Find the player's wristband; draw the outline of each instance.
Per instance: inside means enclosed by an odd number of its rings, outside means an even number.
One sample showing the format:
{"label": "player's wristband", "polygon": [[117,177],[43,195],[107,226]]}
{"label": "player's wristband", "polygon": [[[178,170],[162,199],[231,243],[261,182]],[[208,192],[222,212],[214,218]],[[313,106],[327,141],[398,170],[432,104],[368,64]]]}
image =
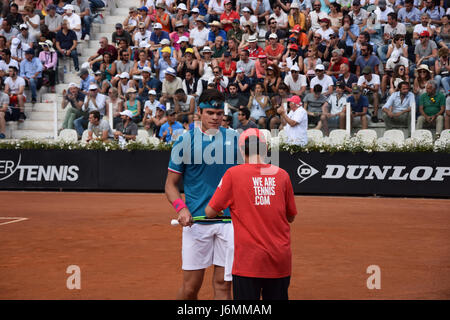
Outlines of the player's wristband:
{"label": "player's wristband", "polygon": [[184,208],[188,208],[187,207],[183,200],[179,198],[180,199],[176,199],[172,204],[177,213]]}

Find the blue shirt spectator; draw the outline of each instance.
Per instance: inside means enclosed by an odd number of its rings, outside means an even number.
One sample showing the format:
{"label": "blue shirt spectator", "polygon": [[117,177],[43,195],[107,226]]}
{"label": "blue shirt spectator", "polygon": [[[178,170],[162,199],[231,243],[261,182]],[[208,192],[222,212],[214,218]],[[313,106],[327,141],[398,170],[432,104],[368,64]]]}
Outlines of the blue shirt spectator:
{"label": "blue shirt spectator", "polygon": [[[359,36],[360,32],[358,25],[354,24],[353,23],[350,27],[350,32],[357,37]],[[347,46],[353,47],[354,42],[351,37],[347,35],[345,42]],[[339,38],[342,39],[344,34],[344,29],[342,26],[339,30]]]}
{"label": "blue shirt spectator", "polygon": [[409,19],[410,21],[419,22],[420,22],[421,11],[416,7],[412,7],[411,11],[408,12],[405,7],[402,7],[398,12],[398,20],[403,23],[405,23],[405,19]]}
{"label": "blue shirt spectator", "polygon": [[403,100],[401,99],[400,95],[400,91],[397,91],[393,93],[395,94],[390,95],[389,98],[383,107],[383,109],[392,107],[393,111],[393,113],[397,113],[406,110],[411,106],[413,101],[415,101],[415,97],[413,93],[412,92],[408,92],[408,93]]}
{"label": "blue shirt spectator", "polygon": [[91,75],[89,75],[83,80],[82,78],[80,85],[81,91],[85,92],[89,92],[89,85],[92,83],[96,83],[96,82],[95,78]]}
{"label": "blue shirt spectator", "polygon": [[[216,36],[214,32],[212,31],[210,31],[208,37],[208,41],[214,42],[216,38]],[[224,41],[227,41],[227,33],[223,30],[219,30],[218,35],[222,37]]]}
{"label": "blue shirt spectator", "polygon": [[23,77],[30,78],[34,77],[37,72],[38,74],[36,78],[40,78],[42,77],[42,73],[43,67],[41,62],[39,58],[35,57],[33,57],[30,62],[28,59],[21,60],[23,61],[20,64],[20,76]]}
{"label": "blue shirt spectator", "polygon": [[152,32],[150,39],[151,42],[152,40],[155,44],[159,44],[160,43],[162,39],[166,39],[170,40],[169,33],[163,30],[161,30],[161,34],[158,36],[156,32]]}
{"label": "blue shirt spectator", "polygon": [[348,101],[351,105],[351,108],[352,112],[363,112],[363,108],[368,108],[369,104],[368,98],[366,96],[362,95],[360,95],[360,97],[358,101],[355,101],[355,99],[353,95],[352,95],[347,98],[347,103]]}
{"label": "blue shirt spectator", "polygon": [[204,16],[208,15],[207,14],[207,11],[209,3],[209,0],[205,0],[201,3],[199,5],[198,1],[199,2],[198,0],[194,0],[193,5],[192,3],[191,8],[197,7],[199,10],[199,15]]}
{"label": "blue shirt spectator", "polygon": [[173,129],[172,130],[173,135],[180,135],[183,133],[184,129],[183,125],[180,122],[176,121],[171,125],[170,126],[169,122],[164,123],[161,127],[159,133],[159,137],[163,137],[165,132],[166,132],[166,136],[165,137],[164,142],[172,142],[172,136],[170,133],[169,128]]}
{"label": "blue shirt spectator", "polygon": [[154,67],[159,70],[159,81],[162,83],[164,81],[165,77],[165,72],[168,67],[172,67],[172,68],[176,69],[177,64],[177,60],[175,58],[171,57],[170,58],[170,66],[169,63],[167,61],[161,58],[158,60],[158,64]]}

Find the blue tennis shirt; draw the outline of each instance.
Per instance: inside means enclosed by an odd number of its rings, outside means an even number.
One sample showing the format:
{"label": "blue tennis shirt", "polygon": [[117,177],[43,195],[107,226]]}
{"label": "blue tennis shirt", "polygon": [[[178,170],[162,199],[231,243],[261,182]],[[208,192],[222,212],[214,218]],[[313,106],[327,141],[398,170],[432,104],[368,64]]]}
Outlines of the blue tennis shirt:
{"label": "blue tennis shirt", "polygon": [[[205,216],[205,209],[220,182],[222,177],[227,170],[237,164],[238,160],[238,143],[239,133],[233,130],[227,129],[220,127],[216,135],[207,135],[199,128],[195,128],[187,132],[180,136],[173,146],[169,163],[168,170],[177,173],[182,174],[186,204],[193,217],[201,216]],[[229,208],[224,211],[224,216],[230,216]]]}

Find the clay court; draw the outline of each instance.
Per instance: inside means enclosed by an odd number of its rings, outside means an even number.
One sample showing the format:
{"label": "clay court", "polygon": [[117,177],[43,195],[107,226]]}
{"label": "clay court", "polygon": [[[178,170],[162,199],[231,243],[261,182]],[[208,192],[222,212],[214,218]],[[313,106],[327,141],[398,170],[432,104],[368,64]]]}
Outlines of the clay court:
{"label": "clay court", "polygon": [[[29,192],[0,192],[0,299],[174,299],[181,281],[181,228],[169,225],[174,215],[163,194],[71,193]],[[296,201],[300,213],[292,227],[293,272],[290,289],[290,299],[450,299],[450,200],[423,199],[324,197],[297,196]],[[66,270],[69,265],[78,265],[81,270],[81,290],[68,290],[66,286],[67,275]],[[365,284],[370,275],[365,272],[369,265],[378,265],[381,269],[381,290],[369,290]],[[199,298],[212,299],[211,272],[209,268]]]}

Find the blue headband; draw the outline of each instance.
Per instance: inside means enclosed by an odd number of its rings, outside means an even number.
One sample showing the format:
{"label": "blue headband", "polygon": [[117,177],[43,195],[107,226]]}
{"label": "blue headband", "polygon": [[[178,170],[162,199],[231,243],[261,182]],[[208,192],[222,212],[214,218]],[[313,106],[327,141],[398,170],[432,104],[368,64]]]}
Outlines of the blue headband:
{"label": "blue headband", "polygon": [[210,108],[213,109],[224,109],[224,102],[212,100],[213,101],[205,102],[201,102],[199,105],[200,109]]}

